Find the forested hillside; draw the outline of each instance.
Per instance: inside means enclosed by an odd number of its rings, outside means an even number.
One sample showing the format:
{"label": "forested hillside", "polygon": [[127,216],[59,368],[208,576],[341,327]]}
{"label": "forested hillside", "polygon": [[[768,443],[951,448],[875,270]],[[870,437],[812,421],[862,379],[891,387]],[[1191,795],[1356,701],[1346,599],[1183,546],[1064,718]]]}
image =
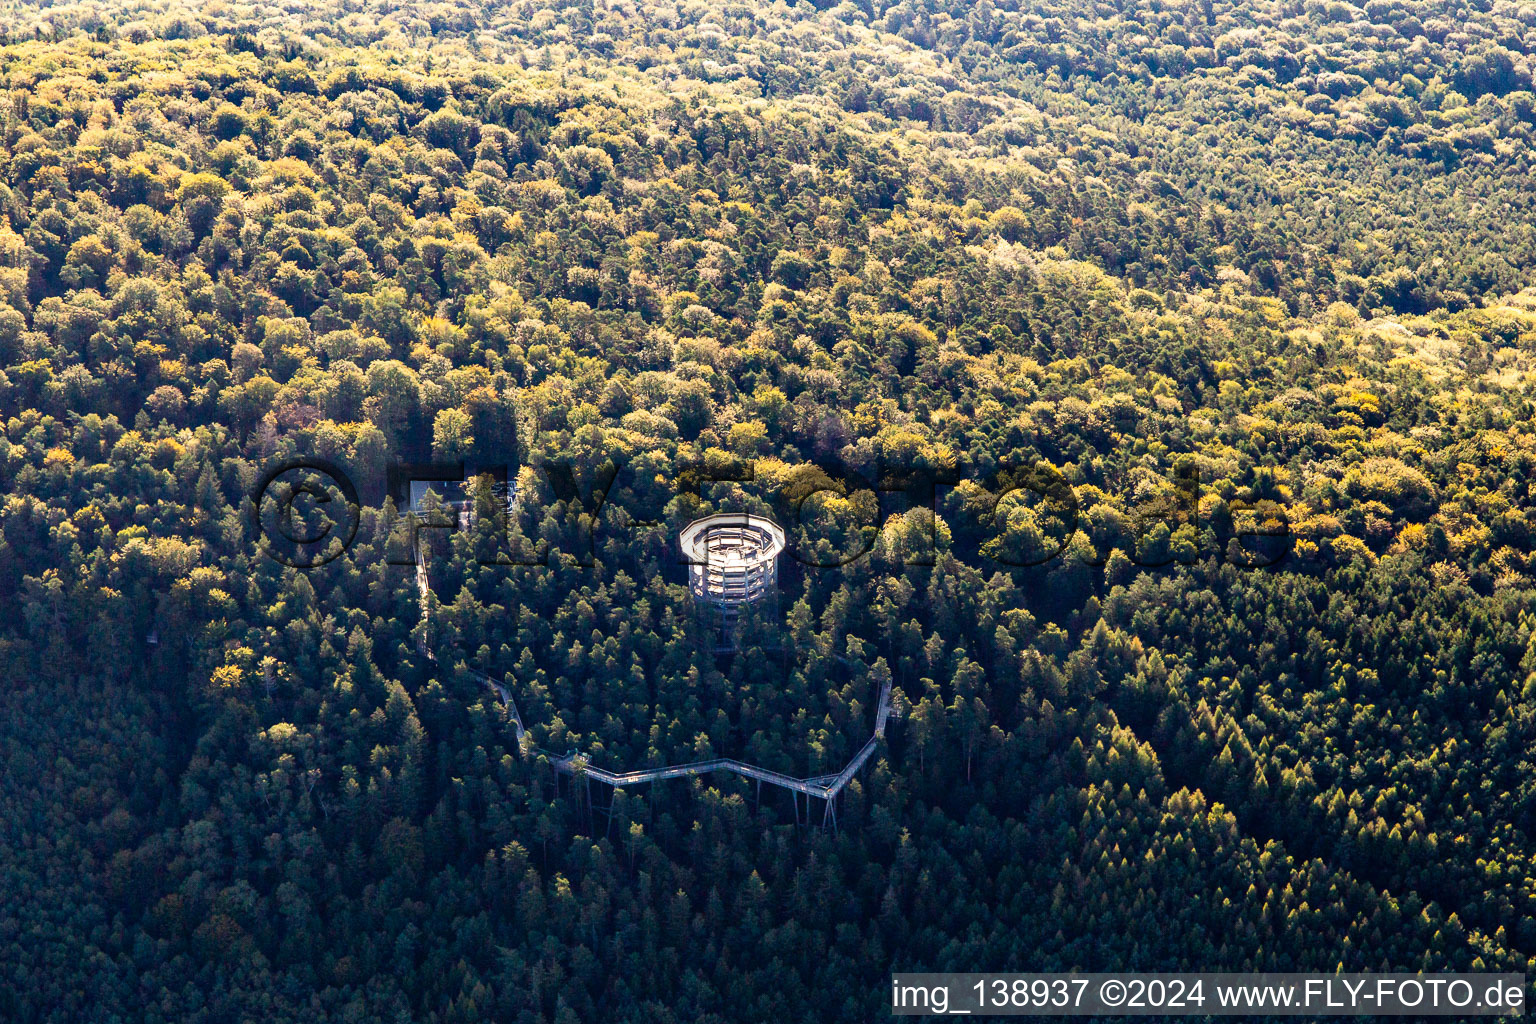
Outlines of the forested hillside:
{"label": "forested hillside", "polygon": [[[1532,221],[1536,12],[1511,3],[940,0],[799,5],[677,2],[128,3],[6,4],[0,15],[0,763],[0,1020],[46,1022],[858,1021],[886,1015],[890,970],[1529,970],[1536,955],[1536,494],[1536,233]],[[751,618],[740,653],[722,657],[689,600],[677,529],[709,511],[757,511],[792,527],[777,606]],[[898,706],[885,745],[840,799],[837,830],[798,825],[788,795],[717,774],[609,795],[556,775],[544,751],[578,751],[613,769],[731,756],[803,777],[838,771],[866,738],[886,679]],[[294,457],[335,463],[365,494],[355,541],[311,570],[268,557],[250,506],[264,472]],[[390,465],[431,459],[513,464],[517,515],[433,540],[424,608],[400,511],[381,494]],[[530,730],[524,746],[478,672],[506,684]]]}

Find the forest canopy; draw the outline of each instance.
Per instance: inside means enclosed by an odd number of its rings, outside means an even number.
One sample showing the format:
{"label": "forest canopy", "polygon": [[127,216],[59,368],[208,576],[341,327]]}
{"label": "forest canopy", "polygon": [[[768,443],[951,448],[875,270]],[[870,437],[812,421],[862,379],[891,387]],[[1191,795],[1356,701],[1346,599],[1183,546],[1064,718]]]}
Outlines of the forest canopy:
{"label": "forest canopy", "polygon": [[[1515,3],[915,0],[812,3],[194,3],[10,3],[0,15],[0,599],[0,1017],[8,1021],[849,1021],[884,1014],[891,970],[1529,970],[1536,953],[1536,612],[1536,238],[1529,213],[1536,13]],[[765,514],[792,527],[775,603],[749,614],[734,655],[696,613],[675,548],[680,526],[716,510]],[[782,795],[720,774],[613,792],[556,775],[547,752],[577,751],[614,770],[732,756],[801,778],[837,773],[866,740],[886,682],[898,714],[877,754],[841,795],[836,829],[802,826]],[[264,474],[294,458],[338,465],[364,492],[354,539],[312,570],[264,554],[251,498]],[[509,465],[517,500],[509,522],[430,532],[419,589],[407,518],[383,487],[392,466],[433,462]],[[521,745],[488,678],[514,695],[529,735]]]}

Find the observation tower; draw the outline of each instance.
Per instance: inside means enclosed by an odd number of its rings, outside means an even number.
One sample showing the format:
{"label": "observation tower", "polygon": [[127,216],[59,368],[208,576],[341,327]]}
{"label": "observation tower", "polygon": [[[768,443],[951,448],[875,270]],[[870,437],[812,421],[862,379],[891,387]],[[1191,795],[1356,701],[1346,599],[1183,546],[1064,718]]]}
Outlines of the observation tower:
{"label": "observation tower", "polygon": [[690,522],[681,532],[679,541],[684,561],[688,564],[690,590],[701,609],[712,610],[716,615],[727,649],[735,648],[735,623],[742,607],[777,595],[777,557],[785,548],[784,530],[768,518],[744,513],[721,513]]}

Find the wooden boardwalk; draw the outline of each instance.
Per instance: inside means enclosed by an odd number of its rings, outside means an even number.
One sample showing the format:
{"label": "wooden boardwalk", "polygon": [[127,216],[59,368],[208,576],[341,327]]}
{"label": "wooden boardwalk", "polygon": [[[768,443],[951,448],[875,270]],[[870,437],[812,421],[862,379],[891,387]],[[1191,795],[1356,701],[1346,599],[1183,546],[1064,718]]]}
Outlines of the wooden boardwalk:
{"label": "wooden boardwalk", "polygon": [[[882,684],[873,733],[842,771],[835,774],[799,778],[730,758],[719,758],[696,762],[621,772],[613,772],[591,764],[586,756],[572,751],[560,756],[525,744],[527,732],[514,698],[506,685],[465,666],[465,671],[480,681],[496,695],[507,714],[520,749],[547,756],[557,772],[604,783],[615,789],[720,771],[730,772],[757,782],[779,787],[806,796],[808,820],[810,797],[825,800],[823,823],[836,824],[835,799],[872,756],[884,738],[886,726],[893,711],[891,683]],[[418,550],[416,576],[422,609],[423,625],[427,623],[427,596],[430,584],[423,551]],[[436,662],[423,629],[421,648],[426,657]],[[799,821],[799,799],[796,795],[796,817]]]}
{"label": "wooden boardwalk", "polygon": [[825,800],[834,799],[869,759],[883,738],[885,725],[890,712],[890,686],[888,682],[882,688],[874,733],[840,773],[801,779],[730,758],[719,758],[696,762],[623,772],[613,772],[592,765],[584,755],[572,753],[551,760],[557,770],[590,778],[618,788],[661,781],[666,779],[724,771]]}

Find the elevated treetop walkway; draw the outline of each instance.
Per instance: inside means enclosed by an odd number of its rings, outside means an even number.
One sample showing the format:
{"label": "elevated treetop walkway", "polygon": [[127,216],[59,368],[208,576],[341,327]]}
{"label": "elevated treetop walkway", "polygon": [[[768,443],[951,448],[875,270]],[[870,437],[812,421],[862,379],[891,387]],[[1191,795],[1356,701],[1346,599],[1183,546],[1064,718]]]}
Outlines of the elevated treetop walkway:
{"label": "elevated treetop walkway", "polygon": [[[779,787],[810,798],[815,797],[827,802],[823,820],[835,822],[835,799],[871,757],[884,738],[886,726],[894,710],[890,681],[882,683],[872,735],[842,770],[836,774],[799,778],[730,758],[718,758],[695,762],[620,772],[615,772],[593,765],[585,755],[572,751],[559,755],[538,749],[527,742],[527,731],[514,698],[507,686],[465,666],[465,670],[494,692],[508,715],[519,749],[546,756],[557,772],[604,783],[615,789],[719,771],[730,772],[755,781]],[[430,585],[423,552],[417,552],[416,578],[421,601],[423,628],[427,625],[427,595]],[[423,654],[435,663],[437,659],[429,646],[424,628],[418,645]],[[799,809],[797,797],[796,812],[798,821]]]}
{"label": "elevated treetop walkway", "polygon": [[844,769],[840,773],[802,779],[733,759],[723,758],[624,772],[613,772],[592,765],[584,755],[572,752],[560,757],[552,757],[551,761],[559,771],[583,775],[617,788],[718,771],[727,771],[758,781],[829,801],[835,798],[873,754],[884,735],[885,726],[891,711],[891,688],[888,682],[882,685],[874,732]]}

